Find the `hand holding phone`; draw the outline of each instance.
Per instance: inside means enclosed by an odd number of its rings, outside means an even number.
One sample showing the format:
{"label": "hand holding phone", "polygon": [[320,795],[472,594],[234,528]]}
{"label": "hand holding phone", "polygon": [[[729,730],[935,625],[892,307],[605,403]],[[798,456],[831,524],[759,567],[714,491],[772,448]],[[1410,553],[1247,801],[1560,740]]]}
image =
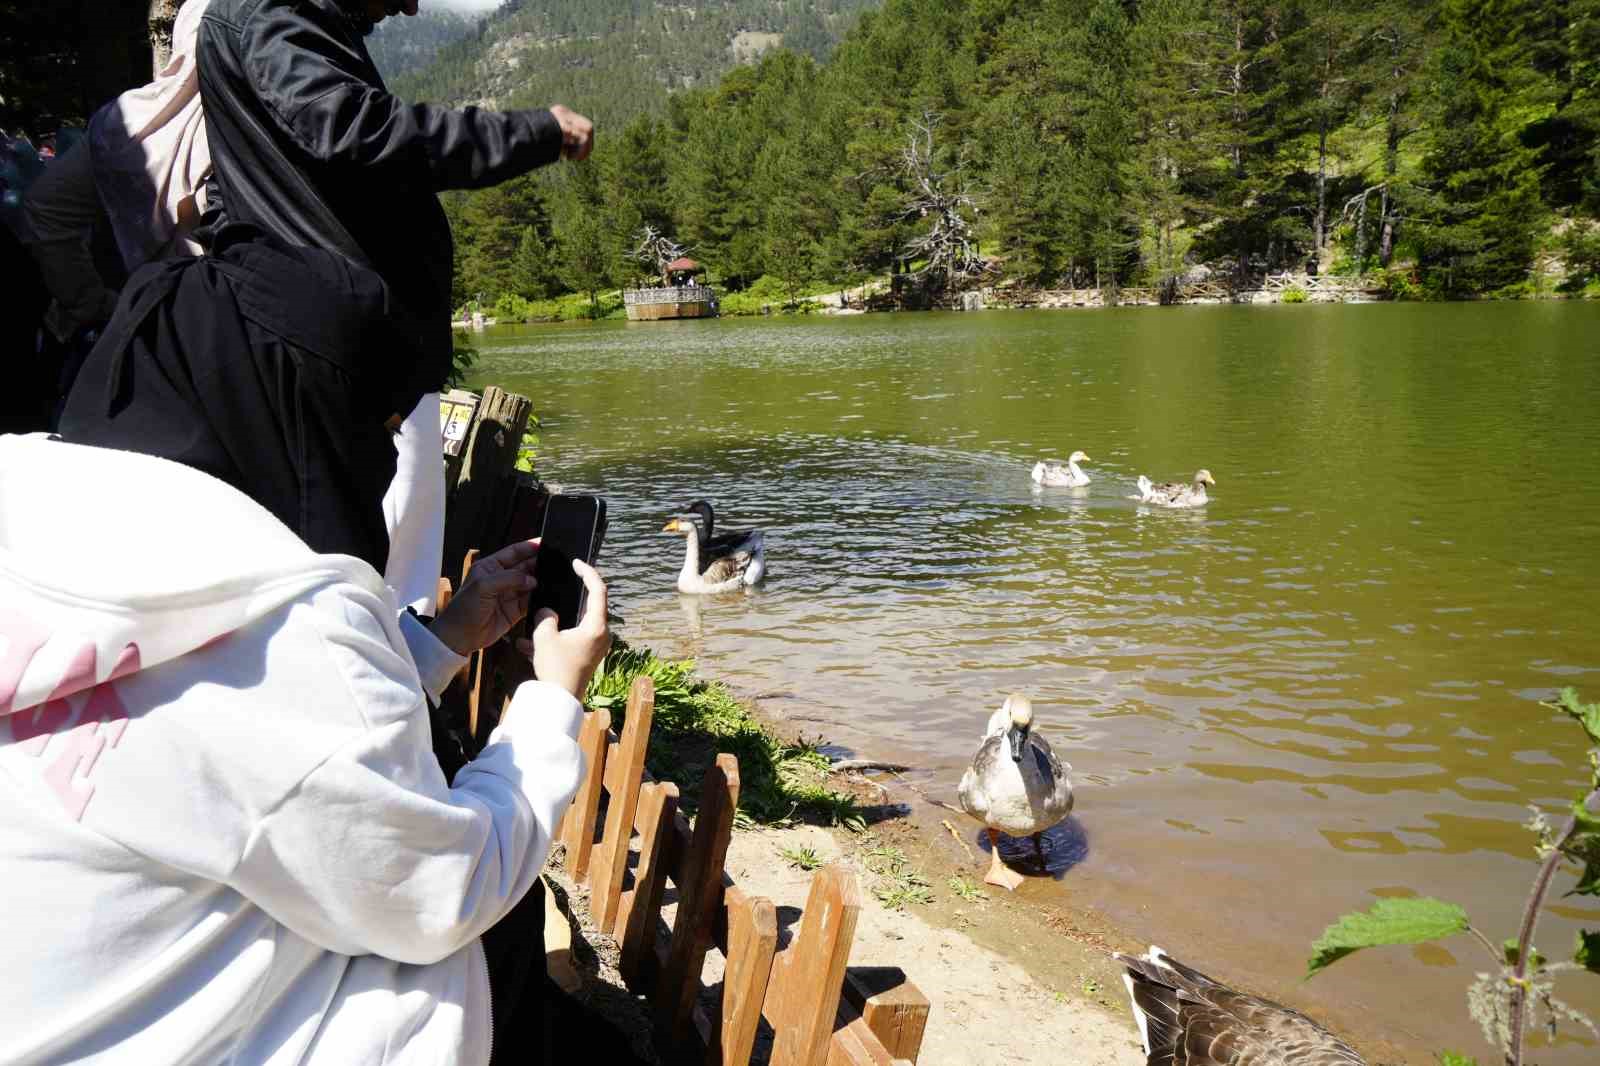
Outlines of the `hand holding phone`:
{"label": "hand holding phone", "polygon": [[560,629],[554,610],[541,607],[536,614],[533,639],[519,641],[519,650],[531,659],[535,676],[540,680],[558,685],[581,701],[592,676],[610,648],[606,588],[597,571],[580,561],[571,564],[585,587],[587,608],[578,626],[571,629]]}
{"label": "hand holding phone", "polygon": [[555,611],[560,630],[572,629],[578,625],[589,592],[586,584],[574,570],[572,562],[578,560],[592,567],[603,542],[606,525],[606,502],[601,496],[553,495],[547,502],[534,574],[537,584],[530,594],[524,635],[532,637],[540,609]]}

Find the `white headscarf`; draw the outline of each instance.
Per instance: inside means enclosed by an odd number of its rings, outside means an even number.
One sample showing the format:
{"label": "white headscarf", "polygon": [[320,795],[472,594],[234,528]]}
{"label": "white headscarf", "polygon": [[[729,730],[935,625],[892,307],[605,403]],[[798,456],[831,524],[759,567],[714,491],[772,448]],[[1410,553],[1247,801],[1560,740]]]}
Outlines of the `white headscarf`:
{"label": "white headscarf", "polygon": [[97,185],[125,264],[130,271],[147,262],[175,254],[199,255],[201,250],[188,236],[204,208],[202,186],[211,169],[211,159],[202,110],[195,53],[200,20],[210,0],[186,0],[176,17],[171,58],[151,83],[126,92],[97,111],[90,121],[89,134]]}

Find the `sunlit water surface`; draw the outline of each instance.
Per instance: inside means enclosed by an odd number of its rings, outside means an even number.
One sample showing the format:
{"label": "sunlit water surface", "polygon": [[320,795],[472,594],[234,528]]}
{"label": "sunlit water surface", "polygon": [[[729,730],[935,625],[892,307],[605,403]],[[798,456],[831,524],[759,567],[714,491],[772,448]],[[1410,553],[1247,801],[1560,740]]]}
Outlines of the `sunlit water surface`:
{"label": "sunlit water surface", "polygon": [[[1533,870],[1526,804],[1562,804],[1578,783],[1582,733],[1537,703],[1568,683],[1600,699],[1600,468],[1600,306],[1544,304],[1147,309],[501,328],[480,335],[477,378],[530,394],[544,423],[541,474],[572,489],[603,492],[612,509],[605,561],[629,639],[686,657],[804,728],[866,754],[914,763],[922,787],[948,800],[989,713],[1010,689],[1027,692],[1056,747],[1074,766],[1081,862],[1023,891],[1100,911],[1130,932],[1424,1062],[1429,1048],[1456,1047],[1493,1059],[1467,1016],[1462,989],[1485,962],[1469,940],[1360,954],[1301,986],[1307,945],[1335,915],[1392,894],[1455,898],[1494,939],[1510,935]],[[726,527],[766,529],[770,579],[756,592],[697,602],[674,592],[683,542],[658,532],[664,520],[697,496],[713,500]],[[1137,474],[1179,480],[1203,465],[1216,475],[1212,504],[1201,513],[1149,511],[1126,498]],[[1077,450],[1090,454],[1088,490],[1035,490],[1027,474],[1034,459]],[[1548,953],[1568,951],[1577,925],[1600,926],[1600,908],[1562,899],[1539,936]],[[1595,1061],[1596,1045],[1565,1042],[1539,1056],[1548,1065]],[[1572,1001],[1600,1006],[1581,975],[1566,989]]]}

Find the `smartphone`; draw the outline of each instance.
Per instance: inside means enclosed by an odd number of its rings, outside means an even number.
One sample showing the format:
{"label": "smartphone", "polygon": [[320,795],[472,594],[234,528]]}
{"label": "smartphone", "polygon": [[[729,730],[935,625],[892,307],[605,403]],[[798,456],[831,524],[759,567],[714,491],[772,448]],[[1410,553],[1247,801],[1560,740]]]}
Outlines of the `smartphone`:
{"label": "smartphone", "polygon": [[590,495],[552,495],[547,503],[535,567],[536,587],[531,591],[524,632],[531,637],[537,612],[547,608],[557,612],[559,629],[570,629],[577,625],[586,603],[587,588],[572,568],[573,559],[581,559],[593,566],[601,547],[606,529],[606,501],[602,497]]}

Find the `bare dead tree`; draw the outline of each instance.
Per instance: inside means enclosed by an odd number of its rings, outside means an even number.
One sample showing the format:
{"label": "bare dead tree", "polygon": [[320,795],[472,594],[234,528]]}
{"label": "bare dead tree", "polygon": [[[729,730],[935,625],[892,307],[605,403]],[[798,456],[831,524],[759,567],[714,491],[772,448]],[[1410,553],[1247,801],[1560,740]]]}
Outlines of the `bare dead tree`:
{"label": "bare dead tree", "polygon": [[900,258],[906,263],[922,258],[924,267],[911,273],[942,289],[975,278],[989,270],[986,262],[979,253],[972,220],[979,212],[979,205],[967,186],[963,165],[958,163],[952,170],[940,170],[935,162],[934,135],[942,117],[926,111],[920,121],[914,121],[901,154],[901,171],[911,187],[911,198],[898,216],[903,220],[930,219],[927,230],[908,242]]}
{"label": "bare dead tree", "polygon": [[687,254],[687,249],[659,232],[651,224],[647,224],[634,234],[635,247],[629,255],[659,279],[666,280],[668,265]]}

